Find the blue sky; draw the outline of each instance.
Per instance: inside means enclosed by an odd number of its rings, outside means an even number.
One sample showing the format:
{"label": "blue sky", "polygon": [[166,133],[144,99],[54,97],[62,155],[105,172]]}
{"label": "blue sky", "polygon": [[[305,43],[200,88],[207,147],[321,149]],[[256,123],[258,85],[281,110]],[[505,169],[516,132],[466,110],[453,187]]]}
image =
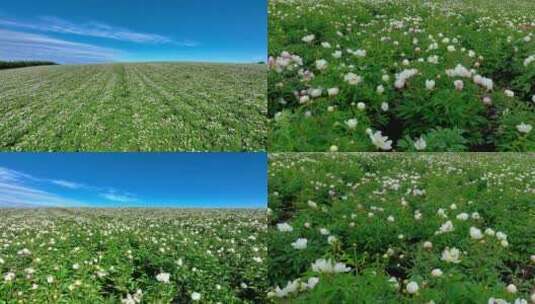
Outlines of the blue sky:
{"label": "blue sky", "polygon": [[267,207],[267,161],[265,153],[0,153],[0,207],[27,207],[46,206],[69,207],[148,207],[263,208]]}
{"label": "blue sky", "polygon": [[51,60],[61,63],[85,63],[119,61],[202,61],[225,62],[249,62],[264,61],[267,55],[267,0],[112,0],[50,0],[44,1],[26,0],[2,1],[0,5],[0,60]]}

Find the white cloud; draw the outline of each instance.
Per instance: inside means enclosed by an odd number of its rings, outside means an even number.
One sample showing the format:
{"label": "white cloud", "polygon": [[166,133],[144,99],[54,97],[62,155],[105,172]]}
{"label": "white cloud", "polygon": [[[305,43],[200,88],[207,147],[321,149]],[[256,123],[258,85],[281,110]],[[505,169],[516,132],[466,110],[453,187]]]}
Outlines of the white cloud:
{"label": "white cloud", "polygon": [[51,180],[52,183],[60,186],[68,188],[73,189],[85,188],[86,186],[83,184],[73,182],[62,180]]}
{"label": "white cloud", "polygon": [[76,63],[99,62],[113,61],[120,53],[115,50],[82,43],[71,42],[64,40],[49,37],[45,35],[34,34],[0,29],[0,59],[5,60],[49,60],[61,63]]}
{"label": "white cloud", "polygon": [[84,36],[103,38],[138,43],[158,44],[171,43],[177,45],[188,47],[193,47],[198,45],[198,43],[190,40],[176,41],[168,37],[158,34],[137,32],[127,29],[95,21],[82,24],[76,24],[60,18],[50,16],[40,17],[38,22],[33,23],[0,18],[0,25],[34,30],[39,31],[51,32]]}
{"label": "white cloud", "polygon": [[18,182],[10,181],[6,182],[0,182],[0,207],[38,206],[45,206],[66,207],[75,205],[79,206],[84,204],[83,203],[67,199],[52,193],[40,190],[28,185],[18,184]]}
{"label": "white cloud", "polygon": [[101,194],[101,197],[105,198],[112,201],[120,202],[124,203],[128,202],[132,202],[136,201],[136,198],[129,194],[119,194],[112,192],[107,192],[109,193],[105,193]]}
{"label": "white cloud", "polygon": [[5,207],[70,207],[89,206],[86,203],[70,199],[54,193],[40,189],[44,185],[55,185],[70,189],[70,190],[87,191],[93,192],[94,194],[110,201],[122,203],[134,202],[138,200],[133,194],[121,191],[108,187],[97,187],[81,183],[59,179],[51,179],[38,177],[4,167],[0,167],[0,208]]}

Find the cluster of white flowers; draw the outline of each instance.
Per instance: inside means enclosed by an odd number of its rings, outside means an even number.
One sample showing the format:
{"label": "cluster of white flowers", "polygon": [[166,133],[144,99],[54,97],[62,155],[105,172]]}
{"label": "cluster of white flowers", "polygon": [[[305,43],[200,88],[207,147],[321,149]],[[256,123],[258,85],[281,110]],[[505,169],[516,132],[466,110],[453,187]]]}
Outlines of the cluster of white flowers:
{"label": "cluster of white flowers", "polygon": [[476,84],[484,87],[489,91],[493,90],[493,80],[489,78],[486,78],[480,75],[475,75],[473,78],[474,83]]}
{"label": "cluster of white flowers", "polygon": [[287,286],[281,289],[278,285],[273,291],[268,292],[268,297],[275,297],[282,298],[286,297],[291,294],[310,289],[313,289],[317,285],[319,281],[319,277],[310,277],[306,282],[302,282],[300,278],[293,281],[288,281]]}
{"label": "cluster of white flowers", "polygon": [[192,292],[191,295],[192,302],[193,301],[200,301],[202,296],[200,293],[196,292]]}
{"label": "cluster of white flowers", "polygon": [[426,149],[427,145],[427,144],[422,135],[418,140],[415,141],[414,145],[415,149],[419,151],[424,150]]}
{"label": "cluster of white flowers", "polygon": [[320,60],[316,60],[315,63],[316,69],[321,70],[319,71],[324,70],[327,68],[328,64],[328,62],[324,59],[318,59]]}
{"label": "cluster of white flowers", "polygon": [[362,82],[362,77],[358,75],[351,72],[350,72],[344,75],[344,81],[351,85],[357,85]]}
{"label": "cluster of white flowers", "polygon": [[281,232],[291,232],[293,231],[293,227],[287,223],[278,223],[277,225],[277,229]]}
{"label": "cluster of white flowers", "polygon": [[143,293],[141,289],[137,289],[135,293],[133,295],[129,293],[126,296],[126,298],[121,299],[121,303],[124,304],[137,304],[141,303],[143,295]]}
{"label": "cluster of white flowers", "polygon": [[310,34],[305,36],[302,38],[302,41],[306,43],[310,43],[315,40],[315,36],[314,34]]}
{"label": "cluster of white flowers", "polygon": [[446,70],[446,74],[450,77],[456,77],[471,78],[472,76],[472,72],[470,71],[462,65],[460,64],[459,64],[453,69],[448,69]]}
{"label": "cluster of white flowers", "polygon": [[[520,298],[515,299],[513,303],[511,303],[506,300],[498,298],[496,298],[490,297],[487,304],[528,304],[527,300]],[[535,303],[535,299],[533,296],[530,302]]]}
{"label": "cluster of white flowers", "polygon": [[298,250],[302,250],[307,248],[307,244],[308,240],[305,238],[298,238],[295,242],[291,243],[291,246],[296,249]]}
{"label": "cluster of white flowers", "polygon": [[524,133],[526,134],[531,132],[532,128],[533,127],[529,124],[525,124],[524,122],[521,122],[520,124],[516,126],[516,127],[519,132]]}
{"label": "cluster of white flowers", "polygon": [[367,129],[366,131],[370,138],[373,145],[375,145],[378,149],[385,150],[391,150],[392,148],[392,140],[388,140],[388,137],[382,135],[382,131],[378,131],[374,132],[370,129]]}
{"label": "cluster of white flowers", "polygon": [[268,60],[268,68],[276,71],[280,73],[287,69],[291,71],[303,65],[302,58],[296,55],[291,54],[287,51],[283,51],[280,55],[275,58],[270,56]]}
{"label": "cluster of white flowers", "polygon": [[401,89],[401,88],[405,87],[407,81],[412,77],[418,74],[418,70],[416,69],[406,69],[401,72],[394,75],[396,79],[394,85],[397,89]]}
{"label": "cluster of white flowers", "polygon": [[347,272],[351,271],[351,268],[347,267],[344,263],[338,262],[334,262],[330,259],[317,259],[312,265],[312,269],[314,272],[327,273],[336,273]]}
{"label": "cluster of white flowers", "polygon": [[366,50],[360,49],[358,49],[354,51],[350,49],[347,49],[347,52],[354,55],[358,57],[366,57],[367,53]]}
{"label": "cluster of white flowers", "polygon": [[156,280],[163,283],[169,283],[170,278],[170,274],[169,273],[161,272],[163,273],[159,273],[156,277]]}
{"label": "cluster of white flowers", "polygon": [[454,263],[456,264],[461,262],[460,259],[460,255],[461,253],[459,249],[455,248],[455,247],[450,249],[448,246],[442,253],[441,260],[442,260],[449,263]]}

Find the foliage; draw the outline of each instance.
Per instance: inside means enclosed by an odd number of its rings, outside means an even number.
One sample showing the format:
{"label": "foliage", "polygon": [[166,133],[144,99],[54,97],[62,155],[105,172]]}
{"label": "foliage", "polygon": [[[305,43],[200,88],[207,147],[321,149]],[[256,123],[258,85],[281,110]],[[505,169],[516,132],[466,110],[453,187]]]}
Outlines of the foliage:
{"label": "foliage", "polygon": [[[193,303],[265,303],[267,267],[264,262],[267,251],[265,244],[265,210],[213,210],[139,209],[0,209],[2,235],[0,239],[0,303]],[[169,274],[169,282],[162,278],[157,275]],[[201,295],[198,301],[192,294],[196,292]],[[15,276],[7,280],[9,273]]]}
{"label": "foliage", "polygon": [[[397,151],[416,150],[406,144],[437,130],[451,130],[462,133],[463,140],[436,142],[440,139],[453,140],[451,136],[436,136],[431,151],[532,151],[535,143],[535,131],[518,131],[521,124],[535,126],[535,30],[532,16],[528,13],[535,9],[535,2],[519,0],[510,2],[474,0],[467,1],[373,0],[339,1],[321,0],[275,0],[269,2],[269,39],[268,108],[270,134],[269,143],[270,151],[329,151],[332,145],[339,151],[373,151],[383,147],[374,144],[368,135],[369,131],[380,131],[393,142],[391,149]],[[359,123],[349,132],[344,126],[349,119],[356,119]]]}
{"label": "foliage", "polygon": [[[490,298],[504,299],[509,303],[527,303],[520,300],[533,301],[532,289],[535,283],[535,209],[533,202],[535,190],[535,159],[532,154],[508,153],[431,153],[427,154],[405,153],[275,153],[270,156],[269,204],[270,212],[268,276],[273,288],[269,295],[279,303],[491,303]],[[320,259],[330,259],[351,268],[333,273],[315,270],[312,265]],[[458,261],[443,259],[447,248],[460,250]],[[319,282],[311,288],[302,284],[312,278],[318,278]],[[418,289],[413,293],[409,293],[409,282],[416,282]],[[305,246],[295,248],[297,239],[307,239]]]}
{"label": "foliage", "polygon": [[9,151],[219,151],[252,151],[265,150],[266,137],[265,66],[254,64],[155,63],[137,64],[71,65],[8,70],[0,71],[0,150]]}

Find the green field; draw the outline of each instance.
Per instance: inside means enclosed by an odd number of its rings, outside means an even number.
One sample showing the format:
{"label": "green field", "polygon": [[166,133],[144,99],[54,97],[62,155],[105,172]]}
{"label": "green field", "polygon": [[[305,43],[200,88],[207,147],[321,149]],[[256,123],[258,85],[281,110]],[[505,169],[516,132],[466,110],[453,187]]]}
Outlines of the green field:
{"label": "green field", "polygon": [[356,152],[365,151],[535,151],[535,69],[535,2],[526,0],[507,1],[493,0],[456,1],[452,0],[274,0],[269,2],[269,65],[268,82],[269,124],[269,151],[292,151],[315,152],[338,151]]}
{"label": "green field", "polygon": [[119,303],[127,304],[150,303],[265,303],[267,284],[267,268],[265,262],[267,251],[265,240],[266,224],[265,210],[121,209],[0,209],[0,303],[74,303],[78,304]]}
{"label": "green field", "polygon": [[175,63],[136,63],[129,64],[73,65],[20,68],[0,71],[0,150],[9,151],[205,151],[209,150],[236,151],[265,150],[266,136],[266,74],[264,65],[241,64]]}
{"label": "green field", "polygon": [[270,214],[268,274],[271,286],[270,296],[278,303],[413,303],[520,304],[535,303],[535,167],[534,154],[506,153],[401,153],[282,153],[271,155],[269,173],[269,202]]}

